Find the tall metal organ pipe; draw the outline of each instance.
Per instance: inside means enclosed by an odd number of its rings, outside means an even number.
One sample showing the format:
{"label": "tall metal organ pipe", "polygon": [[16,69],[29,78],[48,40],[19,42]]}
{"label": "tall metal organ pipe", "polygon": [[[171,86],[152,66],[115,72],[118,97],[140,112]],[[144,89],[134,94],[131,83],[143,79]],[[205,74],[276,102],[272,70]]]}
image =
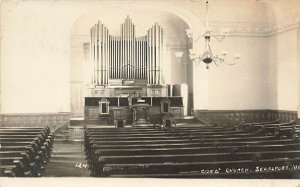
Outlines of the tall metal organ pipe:
{"label": "tall metal organ pipe", "polygon": [[121,26],[121,36],[119,37],[109,35],[109,31],[99,20],[90,30],[90,61],[91,65],[94,69],[91,78],[91,83],[95,85],[108,85],[111,78],[112,79],[126,79],[124,80],[142,79],[147,80],[147,84],[162,84],[164,83],[162,71],[163,59],[163,30],[157,22],[148,30],[146,35],[141,37],[136,37],[135,32],[135,27],[131,20],[128,16],[125,21]]}

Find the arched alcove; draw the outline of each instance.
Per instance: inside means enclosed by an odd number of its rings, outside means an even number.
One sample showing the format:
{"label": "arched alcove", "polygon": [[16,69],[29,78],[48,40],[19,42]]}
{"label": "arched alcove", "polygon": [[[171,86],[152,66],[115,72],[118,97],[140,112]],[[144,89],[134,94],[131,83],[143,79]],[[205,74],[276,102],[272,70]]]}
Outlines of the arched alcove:
{"label": "arched alcove", "polygon": [[[146,5],[144,5],[138,9],[126,8],[128,9],[121,9],[114,7],[102,7],[98,11],[82,14],[74,23],[71,29],[70,46],[70,60],[71,70],[70,85],[71,89],[70,96],[70,109],[72,117],[82,117],[84,113],[84,104],[85,88],[88,76],[84,69],[89,59],[89,49],[88,45],[90,38],[90,28],[99,21],[107,27],[111,35],[120,36],[120,26],[128,15],[131,18],[135,27],[137,37],[146,35],[148,29],[157,22],[164,29],[164,43],[165,47],[164,58],[164,68],[165,84],[187,84],[189,89],[189,97],[188,112],[192,108],[193,90],[193,83],[192,79],[193,75],[193,65],[189,63],[188,50],[191,46],[186,34],[186,29],[189,29],[189,25],[180,17],[168,11],[150,8]],[[185,54],[181,60],[177,59],[174,53],[178,51],[183,51]]]}

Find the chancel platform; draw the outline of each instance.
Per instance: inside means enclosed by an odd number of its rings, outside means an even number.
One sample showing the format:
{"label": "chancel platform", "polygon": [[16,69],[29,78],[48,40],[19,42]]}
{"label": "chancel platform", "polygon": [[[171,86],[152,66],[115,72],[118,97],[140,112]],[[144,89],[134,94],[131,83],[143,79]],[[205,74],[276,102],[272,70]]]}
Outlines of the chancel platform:
{"label": "chancel platform", "polygon": [[[109,114],[112,118],[117,115],[124,118],[126,120],[126,124],[151,124],[157,121],[161,118],[161,102],[164,100],[170,100],[170,108],[168,112],[173,115],[175,119],[182,119],[184,116],[184,110],[182,101],[182,97],[141,97],[140,99],[136,98],[128,99],[128,97],[85,97],[85,111],[84,120],[90,121],[99,119],[99,102],[105,98],[109,103]],[[144,102],[138,102],[139,100]],[[116,115],[116,111],[118,112]]]}

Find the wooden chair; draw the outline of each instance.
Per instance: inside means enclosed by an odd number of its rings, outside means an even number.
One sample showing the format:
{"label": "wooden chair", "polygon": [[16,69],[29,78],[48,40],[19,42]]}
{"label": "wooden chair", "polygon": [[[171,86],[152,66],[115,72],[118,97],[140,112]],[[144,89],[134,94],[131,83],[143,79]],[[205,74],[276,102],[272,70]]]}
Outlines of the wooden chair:
{"label": "wooden chair", "polygon": [[110,121],[111,117],[109,111],[109,103],[110,103],[106,98],[102,98],[99,102],[99,124],[101,125],[103,120],[107,120],[108,124],[110,124]]}
{"label": "wooden chair", "polygon": [[169,128],[176,126],[176,122],[174,118],[174,116],[171,112],[170,108],[171,100],[166,98],[161,100],[161,122],[162,127]]}
{"label": "wooden chair", "polygon": [[125,126],[126,124],[127,119],[126,118],[124,114],[124,112],[123,108],[114,108],[113,111],[113,118],[114,126],[117,128],[121,128]]}

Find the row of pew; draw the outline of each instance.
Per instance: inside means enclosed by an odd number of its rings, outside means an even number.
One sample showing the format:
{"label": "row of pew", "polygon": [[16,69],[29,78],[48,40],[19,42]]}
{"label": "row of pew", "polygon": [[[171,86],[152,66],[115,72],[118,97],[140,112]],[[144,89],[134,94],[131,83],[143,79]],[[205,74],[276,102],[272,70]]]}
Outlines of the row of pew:
{"label": "row of pew", "polygon": [[300,132],[300,125],[295,124],[295,120],[291,120],[290,122],[282,122],[281,124],[279,120],[275,120],[277,121],[270,122],[266,122],[248,123],[243,124],[239,127],[242,129],[252,131],[257,131],[263,133],[261,134],[270,135],[275,135],[281,138],[299,138]]}
{"label": "row of pew", "polygon": [[43,127],[0,127],[0,165],[1,171],[0,176],[9,177],[40,177],[51,156],[51,152],[53,148],[54,134],[49,127],[41,128]]}
{"label": "row of pew", "polygon": [[86,158],[91,172],[91,176],[100,177],[144,177],[185,178],[292,178],[299,177],[300,171],[300,145],[299,140],[291,137],[280,138],[280,136],[263,134],[261,131],[251,131],[241,128],[229,128],[208,126],[204,127],[179,126],[167,129],[146,127],[126,128],[88,128],[85,132],[85,148]]}

